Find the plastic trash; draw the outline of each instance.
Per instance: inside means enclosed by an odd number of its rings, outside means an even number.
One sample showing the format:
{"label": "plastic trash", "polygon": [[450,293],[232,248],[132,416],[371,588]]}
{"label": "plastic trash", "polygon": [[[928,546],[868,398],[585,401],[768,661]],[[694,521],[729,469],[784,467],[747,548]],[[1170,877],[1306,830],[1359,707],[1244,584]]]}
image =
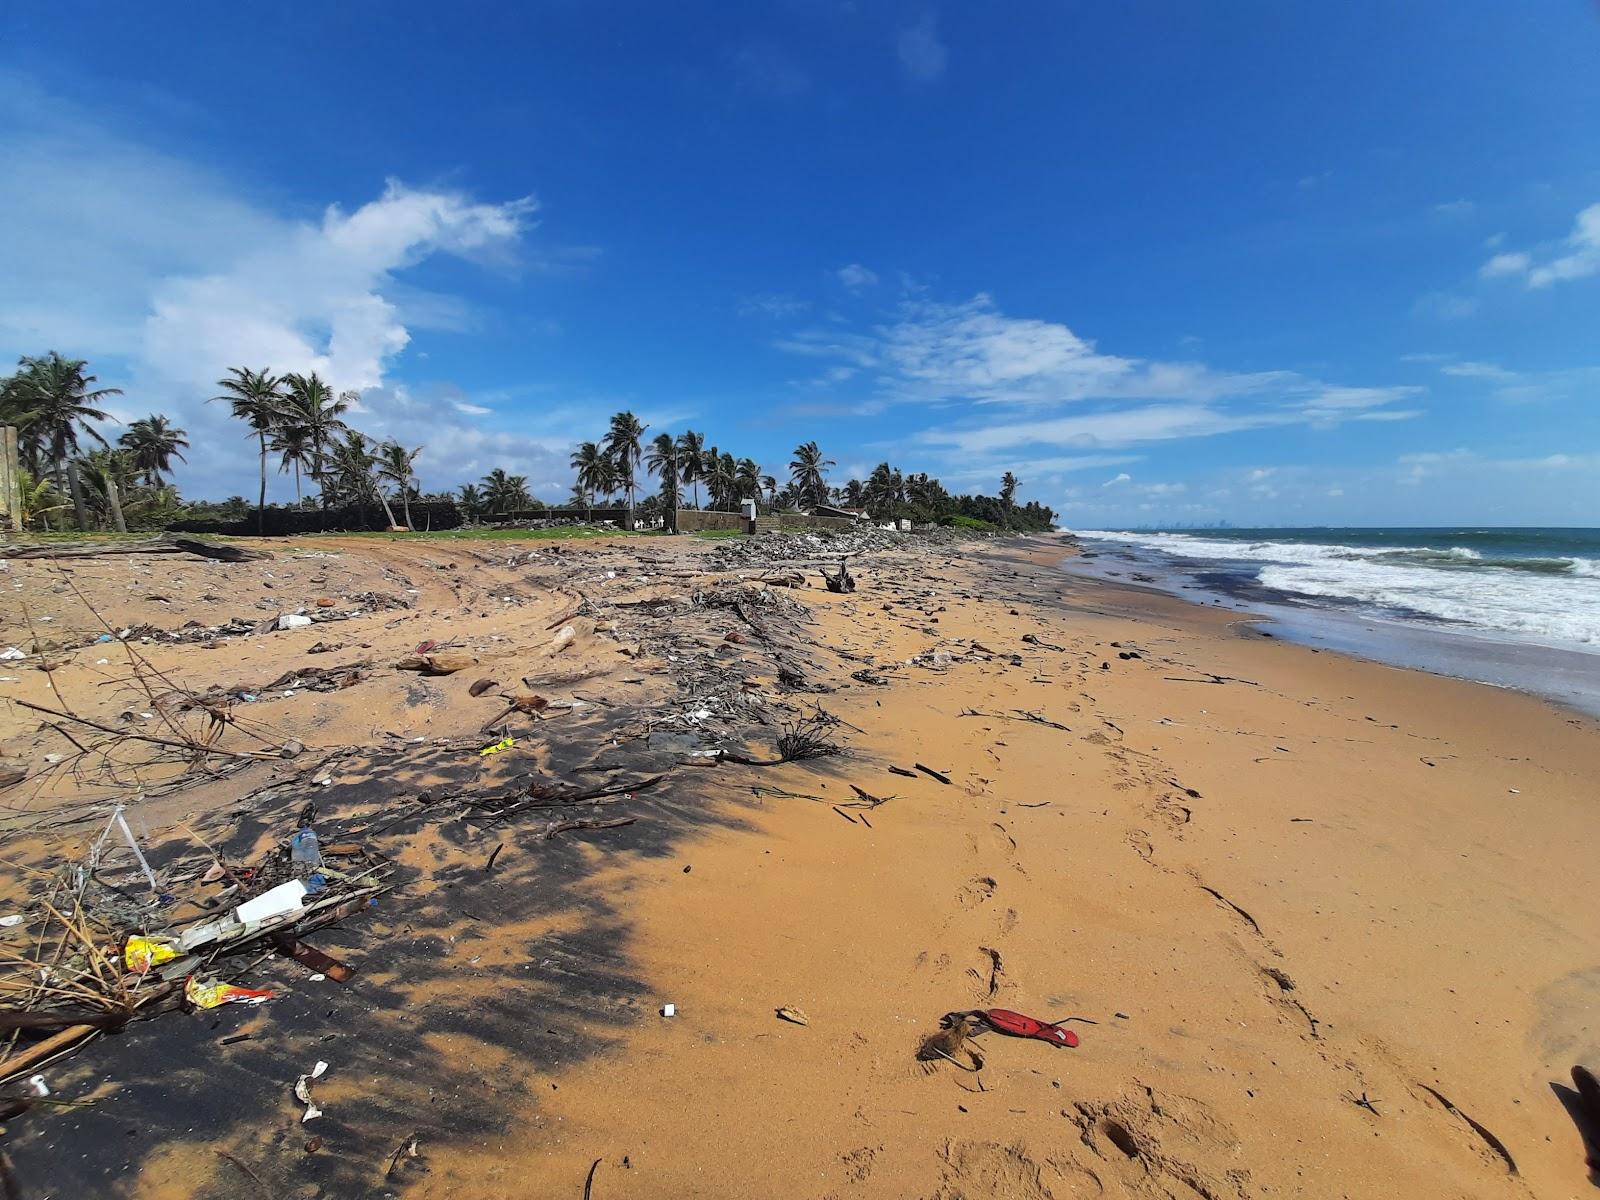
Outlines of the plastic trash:
{"label": "plastic trash", "polygon": [[124,947],[124,959],[127,970],[135,974],[145,974],[154,966],[170,961],[177,957],[177,951],[171,944],[135,935],[128,938]]}
{"label": "plastic trash", "polygon": [[509,749],[514,746],[515,742],[513,737],[507,736],[499,742],[483,748],[479,752],[480,756],[486,756],[495,754]]}
{"label": "plastic trash", "polygon": [[185,996],[196,1008],[209,1010],[228,1003],[260,1004],[274,997],[274,990],[248,988],[215,980],[200,981],[191,975],[185,982]]}
{"label": "plastic trash", "polygon": [[298,614],[282,614],[278,620],[278,630],[286,630],[308,626],[313,623],[310,617]]}
{"label": "plastic trash", "polygon": [[313,828],[306,826],[297,830],[290,839],[290,852],[291,862],[313,868],[322,866],[322,861],[318,836]]}
{"label": "plastic trash", "polygon": [[667,1018],[675,1017],[677,1009],[674,1003],[665,1003],[660,1010],[661,1016]]}
{"label": "plastic trash", "polygon": [[327,883],[326,877],[319,873],[313,873],[306,878],[306,896],[315,896],[326,889]]}
{"label": "plastic trash", "polygon": [[9,661],[14,661],[21,660],[27,657],[26,653],[17,647],[12,646],[0,651],[0,660]]}
{"label": "plastic trash", "polygon": [[23,915],[17,914],[12,914],[0,918],[0,927],[9,928],[20,925],[25,919]]}
{"label": "plastic trash", "polygon": [[309,890],[305,880],[290,880],[236,907],[235,914],[237,920],[242,923],[267,921],[290,914],[303,907],[304,899]]}
{"label": "plastic trash", "polygon": [[309,1073],[301,1075],[294,1086],[294,1096],[307,1106],[302,1117],[303,1124],[323,1115],[322,1110],[315,1105],[310,1090],[310,1082],[322,1076],[328,1068],[329,1063],[319,1060]]}

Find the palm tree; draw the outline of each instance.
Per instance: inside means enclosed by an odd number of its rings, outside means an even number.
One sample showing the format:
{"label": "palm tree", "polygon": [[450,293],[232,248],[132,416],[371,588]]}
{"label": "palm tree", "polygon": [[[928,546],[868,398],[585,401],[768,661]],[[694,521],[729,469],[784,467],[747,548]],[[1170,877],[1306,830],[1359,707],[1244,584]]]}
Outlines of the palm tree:
{"label": "palm tree", "polygon": [[393,528],[395,522],[392,510],[374,474],[378,461],[366,436],[358,431],[347,429],[342,441],[335,443],[329,451],[325,472],[327,487],[336,501],[365,507],[375,501],[383,507],[388,525]]}
{"label": "palm tree", "polygon": [[713,507],[734,511],[737,492],[737,465],[731,453],[724,452],[712,454],[708,452],[709,473],[707,477],[708,487],[713,497]]}
{"label": "palm tree", "polygon": [[475,517],[482,509],[484,505],[483,497],[479,489],[476,485],[470,483],[459,486],[459,505],[469,517]]}
{"label": "palm tree", "polygon": [[825,502],[827,494],[824,476],[826,468],[836,464],[832,460],[824,459],[816,441],[809,441],[795,448],[794,459],[790,462],[791,478],[806,505],[814,506]]}
{"label": "palm tree", "polygon": [[1008,470],[1002,476],[1000,492],[1000,499],[1003,507],[1005,527],[1009,528],[1015,494],[1020,482],[1014,474]]}
{"label": "palm tree", "polygon": [[312,444],[308,429],[297,423],[280,425],[273,431],[270,441],[271,449],[280,456],[280,472],[287,472],[292,467],[295,485],[296,507],[303,507],[301,480],[302,468],[314,471]]}
{"label": "palm tree", "polygon": [[522,475],[509,476],[508,483],[508,490],[509,506],[512,511],[518,511],[530,508],[535,503],[529,490],[527,477]]}
{"label": "palm tree", "polygon": [[686,430],[677,440],[678,468],[681,481],[694,485],[694,502],[697,510],[699,507],[698,483],[704,476],[704,455],[705,447],[703,434]]}
{"label": "palm tree", "polygon": [[80,460],[83,472],[103,500],[105,513],[109,518],[112,529],[120,533],[127,533],[127,527],[121,499],[122,488],[133,482],[135,468],[131,454],[126,450],[99,448],[87,454]]}
{"label": "palm tree", "polygon": [[760,466],[751,458],[746,457],[738,460],[735,470],[736,489],[740,498],[759,498],[761,490]]}
{"label": "palm tree", "polygon": [[484,500],[491,513],[502,514],[517,508],[517,488],[514,481],[523,477],[512,477],[502,468],[493,468],[483,479]]}
{"label": "palm tree", "polygon": [[210,399],[228,402],[233,416],[246,422],[258,439],[260,450],[260,487],[258,505],[258,533],[264,533],[264,516],[267,475],[268,437],[284,422],[286,403],[283,380],[266,369],[255,370],[235,366],[229,369],[228,377],[218,381],[221,394]]}
{"label": "palm tree", "polygon": [[767,493],[769,507],[775,507],[777,498],[777,481],[775,477],[769,474],[761,476],[761,487]]}
{"label": "palm tree", "polygon": [[635,471],[641,460],[641,440],[646,428],[630,410],[615,414],[611,419],[610,426],[603,440],[606,456],[615,464],[618,478],[627,493],[630,510],[634,506],[635,492]]}
{"label": "palm tree", "polygon": [[894,509],[900,498],[901,479],[898,472],[891,469],[888,463],[884,462],[875,467],[864,486],[863,493],[866,508],[875,519],[881,520],[893,514]]}
{"label": "palm tree", "polygon": [[133,421],[118,440],[119,445],[131,452],[135,468],[139,472],[147,486],[157,489],[161,484],[163,475],[171,471],[171,460],[187,461],[181,451],[190,447],[185,431],[172,425],[165,415],[151,414],[150,416]]}
{"label": "palm tree", "polygon": [[861,480],[852,479],[847,482],[843,490],[843,498],[848,507],[855,509],[861,509],[865,507],[865,490]]}
{"label": "palm tree", "polygon": [[591,441],[581,442],[570,458],[570,464],[576,473],[577,487],[585,493],[587,507],[589,511],[587,519],[591,520],[596,492],[601,490],[610,491],[614,484],[615,475],[614,464],[599,444]]}
{"label": "palm tree", "polygon": [[25,428],[36,465],[41,457],[46,457],[56,477],[57,486],[69,485],[79,530],[87,528],[87,517],[75,467],[69,457],[77,450],[79,429],[104,446],[106,440],[87,422],[107,420],[109,415],[96,406],[104,399],[122,394],[119,388],[92,388],[98,378],[85,372],[86,361],[64,358],[54,350],[44,357],[24,357],[18,362],[21,369],[7,391],[11,394],[10,405],[25,411],[30,417]]}
{"label": "palm tree", "polygon": [[359,397],[359,393],[351,391],[341,393],[336,399],[329,386],[314,372],[308,375],[292,373],[284,375],[282,382],[287,395],[286,422],[304,430],[309,452],[309,471],[320,487],[324,459],[333,440],[345,433],[348,427],[341,419]]}
{"label": "palm tree", "polygon": [[661,499],[667,515],[666,520],[670,529],[676,533],[676,512],[679,500],[679,475],[678,444],[669,433],[660,433],[651,443],[644,461],[647,469],[658,476],[661,482]]}
{"label": "palm tree", "polygon": [[415,475],[414,464],[423,447],[419,447],[408,452],[396,441],[390,438],[379,446],[377,466],[379,477],[394,483],[402,501],[405,525],[408,530],[412,527],[409,512],[409,500]]}

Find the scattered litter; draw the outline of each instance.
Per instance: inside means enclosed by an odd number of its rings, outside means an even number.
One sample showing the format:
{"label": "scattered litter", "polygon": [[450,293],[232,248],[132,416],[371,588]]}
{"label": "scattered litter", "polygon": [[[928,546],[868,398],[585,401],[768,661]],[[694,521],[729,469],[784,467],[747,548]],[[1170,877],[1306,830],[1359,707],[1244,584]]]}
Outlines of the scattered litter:
{"label": "scattered litter", "polygon": [[261,1004],[274,997],[274,990],[250,988],[211,979],[202,981],[192,976],[185,981],[185,996],[197,1009],[208,1010],[230,1003]]}
{"label": "scattered litter", "polygon": [[324,1112],[314,1104],[309,1086],[311,1081],[321,1077],[328,1068],[329,1063],[319,1060],[308,1074],[301,1075],[294,1086],[294,1096],[307,1106],[301,1120],[305,1123],[322,1116]]}
{"label": "scattered litter", "polygon": [[288,630],[312,625],[312,619],[308,616],[297,614],[284,614],[279,617],[277,624],[278,630]]}
{"label": "scattered litter", "polygon": [[677,1012],[675,1004],[667,1003],[660,1008],[660,1014],[662,1017],[669,1018],[675,1017]]}
{"label": "scattered litter", "polygon": [[16,661],[24,659],[27,657],[26,653],[17,647],[12,646],[0,651],[0,661]]}
{"label": "scattered litter", "polygon": [[800,1008],[785,1005],[776,1009],[775,1014],[779,1019],[802,1026],[808,1026],[810,1022],[808,1016]]}
{"label": "scattered litter", "polygon": [[177,957],[177,950],[170,944],[141,936],[135,935],[128,938],[124,947],[124,959],[127,969],[134,974],[147,974],[152,967],[172,960]]}
{"label": "scattered litter", "polygon": [[[940,1031],[925,1038],[917,1054],[918,1059],[926,1062],[936,1058],[946,1059],[967,1070],[981,1070],[983,1061],[976,1051],[965,1045],[967,1039],[992,1031],[1009,1036],[1042,1040],[1058,1047],[1075,1048],[1080,1044],[1077,1033],[1061,1027],[1069,1022],[1098,1023],[1090,1019],[1073,1016],[1049,1022],[1005,1009],[954,1011],[940,1018]],[[976,1064],[966,1068],[953,1056],[963,1049]]]}
{"label": "scattered litter", "polygon": [[0,927],[11,928],[19,925],[25,920],[24,916],[17,914],[0,917]]}
{"label": "scattered litter", "polygon": [[474,682],[469,689],[469,695],[475,698],[482,695],[496,686],[496,680],[485,678]]}
{"label": "scattered litter", "polygon": [[303,907],[309,890],[306,880],[289,880],[236,907],[234,914],[237,921],[243,924],[267,921],[290,914]]}
{"label": "scattered litter", "polygon": [[515,740],[512,736],[507,736],[500,741],[489,746],[482,748],[479,752],[480,756],[486,756],[495,754],[512,748],[515,744]]}

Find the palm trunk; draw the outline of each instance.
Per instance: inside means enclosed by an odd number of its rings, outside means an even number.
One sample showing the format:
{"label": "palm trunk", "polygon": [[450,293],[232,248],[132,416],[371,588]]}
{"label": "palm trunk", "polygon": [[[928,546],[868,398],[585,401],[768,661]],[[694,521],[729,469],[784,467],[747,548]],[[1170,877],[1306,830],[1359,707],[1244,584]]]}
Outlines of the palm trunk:
{"label": "palm trunk", "polygon": [[403,504],[404,517],[405,525],[408,530],[412,529],[412,524],[409,512],[409,489],[403,486],[401,487],[401,496]]}
{"label": "palm trunk", "polygon": [[387,499],[380,487],[376,489],[378,497],[386,515],[388,528],[392,528],[396,525],[392,511]]}
{"label": "palm trunk", "polygon": [[296,508],[303,510],[303,501],[300,472],[300,464],[298,459],[294,459],[294,473],[296,496]]}
{"label": "palm trunk", "polygon": [[258,436],[260,447],[260,485],[258,503],[258,535],[264,536],[264,520],[265,500],[267,485],[267,447],[264,431],[258,431]]}
{"label": "palm trunk", "polygon": [[88,528],[87,514],[76,464],[69,461],[65,465],[66,480],[72,501],[77,527],[80,532],[86,532]]}
{"label": "palm trunk", "polygon": [[103,478],[106,494],[114,529],[119,533],[127,533],[127,528],[120,500],[119,490],[115,481],[108,473]]}

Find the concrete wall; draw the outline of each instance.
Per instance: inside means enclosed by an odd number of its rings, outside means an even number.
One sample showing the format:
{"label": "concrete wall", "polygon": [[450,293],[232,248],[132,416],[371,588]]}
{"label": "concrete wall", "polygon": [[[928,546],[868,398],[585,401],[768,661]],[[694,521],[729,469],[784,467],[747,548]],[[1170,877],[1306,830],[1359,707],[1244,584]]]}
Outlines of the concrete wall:
{"label": "concrete wall", "polygon": [[741,513],[700,510],[688,510],[678,509],[677,514],[677,527],[679,532],[687,533],[705,530],[737,530],[743,532],[748,532],[747,524]]}
{"label": "concrete wall", "polygon": [[[792,532],[826,530],[839,531],[850,531],[861,527],[862,523],[849,518],[815,517],[798,514],[783,513],[757,516],[754,532]],[[741,513],[735,513],[680,509],[677,514],[679,531],[687,533],[703,530],[737,530],[751,533]]]}

